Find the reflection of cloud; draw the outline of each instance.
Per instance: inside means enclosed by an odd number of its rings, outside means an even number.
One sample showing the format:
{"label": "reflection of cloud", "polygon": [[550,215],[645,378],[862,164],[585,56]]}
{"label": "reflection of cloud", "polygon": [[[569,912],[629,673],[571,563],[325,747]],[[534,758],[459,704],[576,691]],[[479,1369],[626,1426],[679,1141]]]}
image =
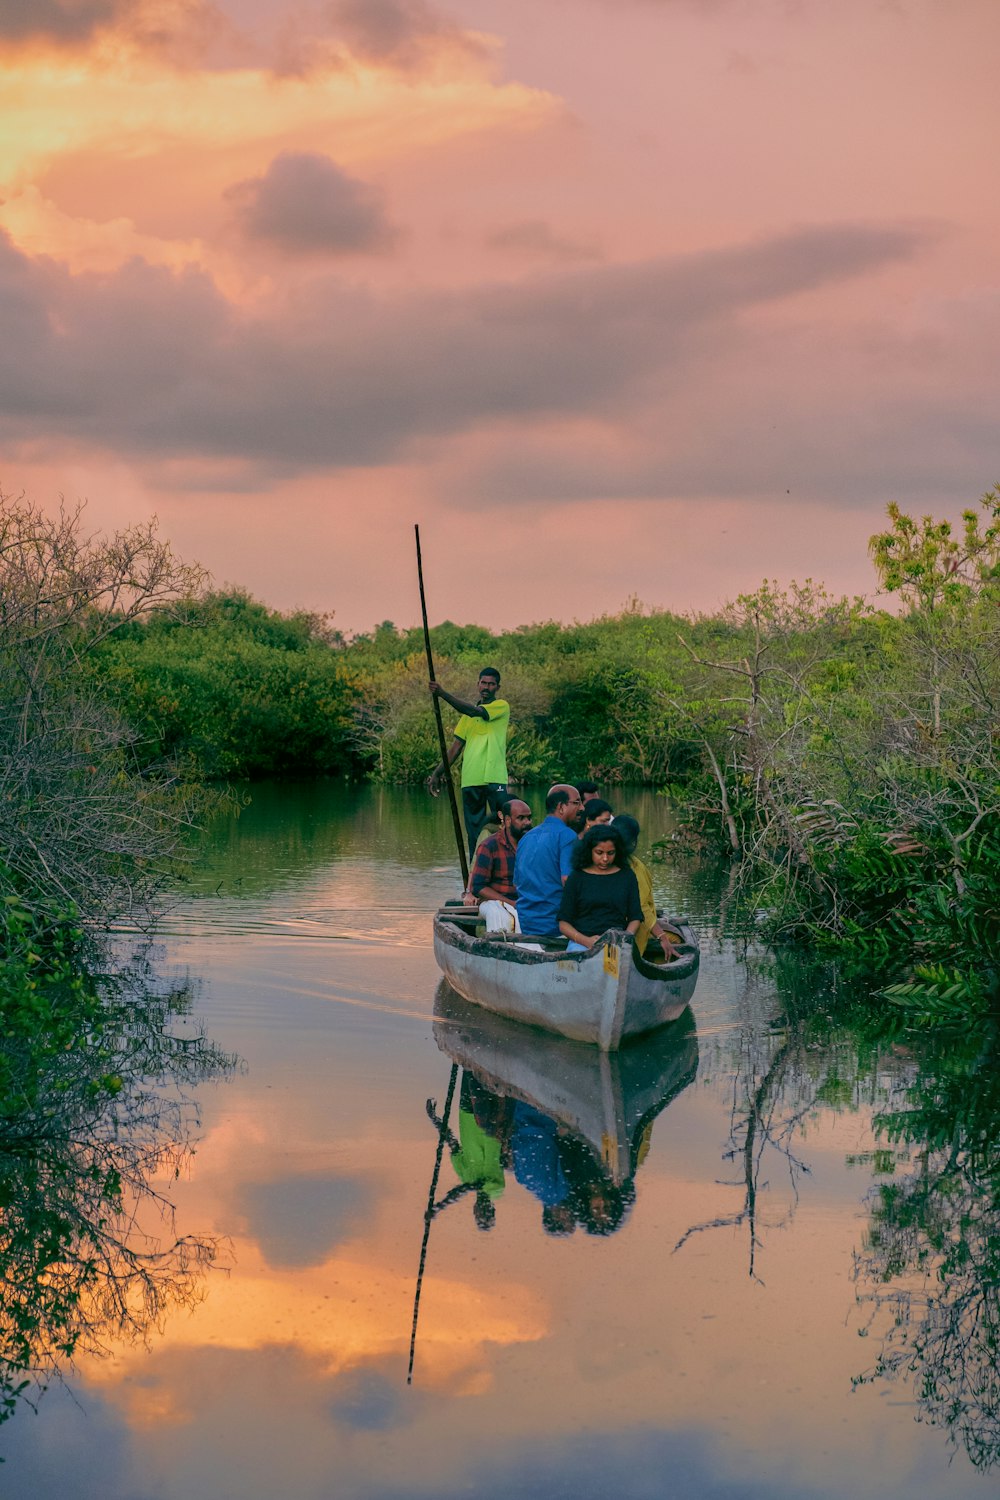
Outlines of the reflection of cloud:
{"label": "reflection of cloud", "polygon": [[335,255],[388,250],[398,238],[386,215],[381,192],[347,173],[327,156],[310,152],[282,152],[271,162],[263,176],[238,183],[225,194],[235,203],[244,232],[251,238],[263,240],[294,253],[327,253]]}
{"label": "reflection of cloud", "polygon": [[361,1367],[344,1374],[335,1381],[329,1405],[331,1413],[339,1423],[359,1431],[383,1431],[399,1426],[403,1420],[412,1419],[414,1404],[395,1370],[391,1375],[369,1367]]}
{"label": "reflection of cloud", "polygon": [[538,1496],[592,1500],[612,1494],[619,1500],[662,1500],[662,1496],[695,1497],[699,1500],[835,1500],[844,1493],[840,1484],[797,1472],[792,1477],[778,1471],[787,1459],[775,1457],[771,1467],[761,1456],[757,1475],[733,1470],[716,1440],[696,1428],[686,1431],[611,1433],[554,1437],[549,1443],[523,1443],[514,1456],[486,1442],[477,1443],[468,1467],[456,1476],[436,1474],[430,1484],[380,1485],[364,1491],[373,1500],[445,1500],[471,1494],[503,1495],[504,1500],[538,1500]]}
{"label": "reflection of cloud", "polygon": [[[255,1351],[290,1349],[314,1363],[323,1376],[340,1376],[392,1358],[404,1374],[413,1307],[413,1275],[341,1256],[281,1277],[256,1264],[248,1246],[237,1249],[238,1275],[213,1280],[206,1298],[192,1316],[170,1318],[156,1344],[156,1362],[151,1364],[144,1347],[119,1347],[107,1358],[82,1361],[87,1379],[126,1409],[134,1425],[155,1425],[192,1417],[189,1351]],[[446,1387],[454,1394],[483,1390],[490,1380],[489,1348],[538,1341],[549,1331],[540,1298],[522,1286],[505,1284],[502,1297],[465,1282],[431,1276],[425,1279],[421,1304],[418,1355],[421,1390]],[[372,1425],[387,1409],[374,1384],[359,1376],[344,1383],[341,1394],[348,1408],[354,1403],[356,1426]]]}
{"label": "reflection of cloud", "polygon": [[371,1195],[365,1184],[355,1177],[290,1176],[267,1182],[242,1182],[237,1190],[233,1207],[247,1219],[249,1233],[256,1241],[268,1265],[274,1268],[314,1267],[326,1260],[337,1244],[356,1233],[371,1205]]}

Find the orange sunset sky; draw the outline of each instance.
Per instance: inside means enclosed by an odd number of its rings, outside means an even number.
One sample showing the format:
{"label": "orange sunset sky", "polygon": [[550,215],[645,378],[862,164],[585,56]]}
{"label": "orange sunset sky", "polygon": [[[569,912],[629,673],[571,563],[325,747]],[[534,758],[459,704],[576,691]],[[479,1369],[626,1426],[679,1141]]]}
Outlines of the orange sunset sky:
{"label": "orange sunset sky", "polygon": [[417,619],[411,523],[421,522],[432,616],[506,626],[547,617],[588,618],[637,596],[649,605],[708,610],[766,576],[822,579],[834,590],[870,591],[866,544],[889,502],[954,516],[1000,476],[1000,280],[998,179],[1000,4],[986,0],[294,0],[0,0],[0,63],[5,116],[0,152],[0,485],[46,505],[86,498],[90,525],[106,529],[155,514],[178,552],[277,606],[331,610],[343,630]]}

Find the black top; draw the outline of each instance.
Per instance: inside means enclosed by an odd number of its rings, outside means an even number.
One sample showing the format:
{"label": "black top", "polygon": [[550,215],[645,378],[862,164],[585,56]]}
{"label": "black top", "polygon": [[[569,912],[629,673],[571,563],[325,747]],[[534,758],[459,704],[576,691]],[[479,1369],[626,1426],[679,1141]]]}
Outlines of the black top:
{"label": "black top", "polygon": [[586,936],[597,936],[612,928],[623,929],[632,921],[642,921],[642,911],[637,881],[632,869],[617,869],[606,875],[598,875],[576,870],[572,871],[565,882],[558,917]]}

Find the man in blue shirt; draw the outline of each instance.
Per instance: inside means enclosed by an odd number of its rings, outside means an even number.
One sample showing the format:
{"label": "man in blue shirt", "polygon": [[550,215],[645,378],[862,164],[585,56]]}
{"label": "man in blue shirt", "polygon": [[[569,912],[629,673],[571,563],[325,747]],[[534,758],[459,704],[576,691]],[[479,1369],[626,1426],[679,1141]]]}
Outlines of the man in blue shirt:
{"label": "man in blue shirt", "polygon": [[518,844],[514,867],[514,883],[518,893],[518,913],[521,930],[524,934],[540,936],[559,936],[558,915],[563,885],[572,867],[572,855],[578,840],[577,831],[583,816],[583,806],[578,789],[567,784],[558,784],[550,790],[545,803],[546,816],[540,825],[525,833]]}

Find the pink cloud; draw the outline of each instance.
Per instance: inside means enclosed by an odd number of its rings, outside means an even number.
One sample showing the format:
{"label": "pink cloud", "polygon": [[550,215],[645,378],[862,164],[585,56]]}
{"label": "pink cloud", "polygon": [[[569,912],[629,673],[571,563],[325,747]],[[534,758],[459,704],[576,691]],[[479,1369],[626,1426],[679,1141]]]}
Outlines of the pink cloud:
{"label": "pink cloud", "polygon": [[0,389],[6,412],[0,432],[8,440],[82,441],[136,454],[213,456],[256,461],[262,484],[275,474],[394,461],[411,448],[498,423],[517,421],[534,426],[556,417],[587,416],[620,421],[665,386],[683,392],[698,364],[711,370],[744,344],[743,321],[752,310],[845,283],[917,255],[929,237],[908,226],[826,226],[700,255],[554,273],[515,286],[482,284],[459,291],[367,296],[332,276],[316,278],[287,304],[254,311],[230,303],[208,276],[193,270],[178,274],[133,261],[114,274],[70,276],[53,261],[31,261],[8,245],[0,262],[0,307],[7,327],[21,328],[24,336],[0,349]]}
{"label": "pink cloud", "polygon": [[274,158],[263,175],[232,186],[225,195],[234,203],[242,230],[249,238],[264,241],[292,254],[330,254],[384,253],[396,244],[400,233],[389,221],[381,192],[343,170],[326,155],[308,152],[283,152]]}

